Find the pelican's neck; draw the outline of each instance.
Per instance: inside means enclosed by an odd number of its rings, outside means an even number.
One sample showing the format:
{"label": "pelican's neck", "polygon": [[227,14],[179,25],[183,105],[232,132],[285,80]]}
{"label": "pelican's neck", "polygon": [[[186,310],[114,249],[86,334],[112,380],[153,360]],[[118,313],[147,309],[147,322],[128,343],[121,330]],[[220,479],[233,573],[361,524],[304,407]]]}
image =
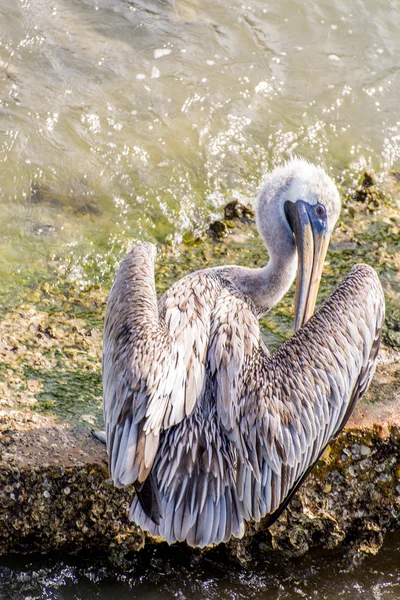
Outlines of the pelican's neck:
{"label": "pelican's neck", "polygon": [[287,250],[283,255],[276,255],[271,258],[266,266],[262,268],[254,269],[243,267],[238,267],[234,268],[233,275],[234,283],[240,292],[249,297],[255,306],[259,317],[263,315],[276,305],[287,292],[294,280],[296,274],[297,260],[297,252],[292,248]]}

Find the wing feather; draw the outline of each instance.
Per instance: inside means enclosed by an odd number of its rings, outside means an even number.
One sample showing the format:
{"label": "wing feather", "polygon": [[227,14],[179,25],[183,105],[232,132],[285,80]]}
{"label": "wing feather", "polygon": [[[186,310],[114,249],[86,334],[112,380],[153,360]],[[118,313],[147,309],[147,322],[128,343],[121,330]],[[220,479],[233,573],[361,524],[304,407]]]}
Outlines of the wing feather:
{"label": "wing feather", "polygon": [[[345,425],[358,399],[365,393],[374,372],[384,314],[384,302],[383,293],[376,273],[365,265],[356,265],[350,273],[307,325],[286,344],[294,347],[298,357],[307,343],[311,361],[320,366],[311,375],[297,371],[297,376],[289,380],[291,386],[298,386],[299,377],[302,381],[303,411],[314,424],[311,433],[304,428],[305,420],[302,421],[304,437],[301,452],[296,455],[298,465],[289,493],[280,498],[278,512],[268,518],[270,524],[277,518],[332,438],[337,436]],[[285,360],[287,353],[284,345],[271,360],[275,362],[281,362]],[[314,340],[321,340],[323,344],[316,344]],[[265,402],[263,411],[269,411]],[[292,439],[297,438],[292,430]],[[346,363],[351,368],[345,369]]]}
{"label": "wing feather", "polygon": [[205,365],[211,318],[211,307],[220,287],[218,280],[212,277],[202,277],[195,273],[174,284],[163,297],[158,306],[154,280],[155,247],[148,243],[140,243],[135,246],[121,264],[110,293],[104,329],[103,362],[104,412],[111,475],[117,485],[127,485],[136,481],[143,482],[151,470],[159,445],[160,433],[183,420],[190,415],[203,392],[205,377]]}
{"label": "wing feather", "polygon": [[235,289],[228,286],[222,289],[216,300],[212,311],[210,336],[207,355],[207,365],[214,384],[214,396],[216,400],[218,417],[228,433],[236,428],[239,416],[238,411],[239,407],[237,399],[242,395],[239,387],[241,380],[240,375],[245,363],[245,359],[260,349],[260,332],[257,318],[248,302]]}
{"label": "wing feather", "polygon": [[[255,324],[251,311],[242,305],[240,298],[229,298],[230,313],[218,312],[218,301],[211,333],[211,346],[217,354],[220,364],[216,371],[216,398],[218,413],[222,423],[238,451],[237,474],[237,491],[245,518],[257,519],[268,515],[267,524],[271,524],[280,514],[332,438],[336,437],[347,421],[358,399],[365,393],[374,372],[384,314],[384,302],[382,290],[375,270],[365,265],[356,265],[307,324],[271,356],[267,355],[257,337],[247,336],[240,326],[236,330],[233,322],[240,323],[239,314],[244,315],[252,330]],[[238,362],[231,347],[250,343],[250,350]],[[257,441],[260,451],[255,452],[254,433],[249,430],[249,423],[254,423]],[[232,337],[219,335],[220,331],[228,332],[230,327],[233,333]]]}

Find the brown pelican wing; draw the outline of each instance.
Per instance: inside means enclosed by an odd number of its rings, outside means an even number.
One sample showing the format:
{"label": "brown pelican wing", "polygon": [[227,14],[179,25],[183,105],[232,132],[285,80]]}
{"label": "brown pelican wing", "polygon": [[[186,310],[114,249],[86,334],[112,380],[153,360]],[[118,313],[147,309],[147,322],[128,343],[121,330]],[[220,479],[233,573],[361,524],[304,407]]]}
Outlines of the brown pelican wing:
{"label": "brown pelican wing", "polygon": [[154,281],[155,246],[148,243],[140,243],[129,253],[120,266],[109,296],[104,332],[103,362],[104,413],[111,475],[116,485],[134,484],[153,519],[157,520],[157,499],[150,479],[146,479],[152,467],[159,445],[160,433],[190,415],[203,389],[205,374],[205,358],[209,335],[211,309],[213,298],[220,286],[215,278],[203,278],[193,274],[173,285],[158,306]]}
{"label": "brown pelican wing", "polygon": [[259,519],[269,515],[267,523],[271,524],[279,515],[329,443],[343,428],[356,402],[366,391],[374,371],[384,313],[383,293],[375,270],[365,265],[356,265],[306,325],[271,356],[267,356],[261,351],[254,354],[243,371],[241,385],[241,413],[236,436],[240,437],[237,482],[238,495],[242,503],[244,518]]}
{"label": "brown pelican wing", "polygon": [[239,416],[239,407],[238,398],[240,398],[242,381],[241,376],[247,359],[259,351],[261,342],[258,318],[249,303],[249,299],[243,298],[235,288],[226,283],[216,299],[212,314],[209,348],[207,355],[207,362],[208,372],[212,376],[214,385],[213,394],[216,401],[218,417],[227,432],[232,432],[236,429]]}

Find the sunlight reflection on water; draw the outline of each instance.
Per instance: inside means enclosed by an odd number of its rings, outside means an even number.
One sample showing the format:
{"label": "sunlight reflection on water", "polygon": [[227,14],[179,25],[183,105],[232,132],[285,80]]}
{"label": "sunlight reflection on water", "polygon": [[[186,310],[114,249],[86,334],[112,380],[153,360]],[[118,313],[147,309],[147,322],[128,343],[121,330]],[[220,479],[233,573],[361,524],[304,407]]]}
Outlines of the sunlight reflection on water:
{"label": "sunlight reflection on water", "polygon": [[179,239],[183,231],[204,226],[212,211],[217,211],[234,194],[253,199],[264,170],[297,153],[328,166],[338,181],[352,181],[366,165],[380,173],[399,164],[400,139],[397,101],[400,91],[398,60],[400,16],[395,6],[378,6],[370,0],[359,3],[327,2],[306,5],[291,1],[266,3],[256,0],[246,4],[232,2],[228,11],[225,2],[92,0],[56,1],[49,3],[3,1],[0,10],[0,161],[3,165],[0,187],[1,272],[7,277],[15,272],[15,264],[28,278],[34,274],[33,265],[55,260],[68,269],[70,261],[81,262],[80,277],[89,281],[94,269],[100,279],[109,273],[111,259],[137,239]]}

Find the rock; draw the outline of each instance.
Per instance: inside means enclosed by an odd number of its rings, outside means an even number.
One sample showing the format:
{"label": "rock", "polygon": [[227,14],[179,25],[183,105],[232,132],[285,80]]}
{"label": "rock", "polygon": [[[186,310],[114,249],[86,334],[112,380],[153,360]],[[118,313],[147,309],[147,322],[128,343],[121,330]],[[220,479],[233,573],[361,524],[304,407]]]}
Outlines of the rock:
{"label": "rock", "polygon": [[28,201],[34,204],[39,204],[50,200],[51,192],[50,188],[48,185],[36,183],[37,182],[31,182],[31,194]]}
{"label": "rock", "polygon": [[383,339],[387,345],[393,348],[400,348],[400,308],[396,308],[386,313],[385,325],[383,333]]}
{"label": "rock", "polygon": [[375,186],[375,181],[371,173],[365,172],[364,172],[360,179],[359,185],[364,188],[369,188]]}
{"label": "rock", "polygon": [[[86,425],[101,428],[101,341],[105,304],[109,282],[83,290],[64,280],[59,280],[55,270],[54,278],[36,288],[30,287],[25,301],[3,313],[0,328],[0,553],[61,550],[104,549],[114,558],[159,542],[147,536],[127,519],[134,490],[118,489],[110,483],[104,446],[92,439]],[[330,446],[277,522],[269,530],[263,523],[249,524],[243,540],[230,540],[225,550],[241,560],[250,560],[261,552],[270,553],[276,550],[292,557],[315,547],[334,548],[344,544],[358,554],[376,551],[387,531],[400,526],[400,378],[399,373],[400,353],[395,343],[387,343],[381,351],[376,374],[367,396],[356,408],[345,431]],[[218,221],[209,228],[218,235],[228,235],[232,222],[236,232],[217,244],[207,236],[190,238],[182,247],[179,261],[170,248],[161,248],[157,262],[157,284],[161,293],[186,272],[207,266],[230,263],[258,266],[265,264],[265,248],[255,234],[253,224],[242,223],[237,210],[229,207],[230,222]],[[359,230],[344,214],[344,229],[336,233],[345,245],[331,251],[328,272],[321,285],[322,297],[326,297],[344,270],[367,255],[372,264],[377,264],[382,251],[381,230],[371,228],[364,240],[361,220]],[[292,334],[292,299],[289,295],[263,323],[264,331],[276,332],[279,343]],[[395,336],[398,321],[395,308],[388,310],[388,335]],[[394,234],[389,253],[394,257],[398,242]],[[393,291],[387,298],[396,307],[397,297]],[[353,202],[356,218],[363,208]],[[360,185],[360,189],[373,192],[376,187]],[[384,282],[390,281],[391,272],[386,268]],[[88,197],[82,194],[82,207],[88,203]]]}
{"label": "rock", "polygon": [[[0,414],[0,554],[15,552],[45,552],[62,549],[75,550],[93,548],[106,550],[119,562],[127,552],[140,550],[147,543],[159,543],[128,521],[128,511],[134,492],[133,488],[116,489],[109,480],[105,447],[82,428],[71,427],[43,415],[14,411]],[[360,421],[359,415],[353,416],[349,429],[331,444],[329,456],[319,462],[277,522],[269,529],[263,527],[263,522],[248,525],[243,540],[230,540],[227,550],[241,560],[251,560],[262,551],[268,554],[274,551],[284,552],[288,556],[300,555],[316,546],[330,548],[352,542],[351,553],[366,554],[376,551],[383,540],[385,532],[400,525],[400,506],[398,502],[400,447],[399,427],[394,421],[392,412],[392,420],[376,428],[357,425]],[[345,467],[341,456],[347,457]],[[370,536],[372,529],[377,535]]]}
{"label": "rock", "polygon": [[87,178],[83,178],[78,181],[73,182],[71,188],[67,194],[64,190],[59,189],[54,185],[51,186],[43,182],[32,181],[31,186],[31,193],[27,201],[32,204],[44,204],[51,208],[53,212],[60,213],[66,213],[71,212],[75,215],[82,216],[80,215],[101,216],[102,213],[97,203],[93,198],[93,193],[88,186]]}
{"label": "rock", "polygon": [[47,237],[53,235],[53,234],[56,230],[56,229],[53,225],[37,222],[36,222],[31,225],[31,231],[39,236]]}
{"label": "rock", "polygon": [[380,209],[387,199],[383,191],[377,187],[372,174],[365,172],[360,178],[358,187],[357,187],[348,198],[356,201],[358,203],[365,205],[369,213],[373,213]]}
{"label": "rock", "polygon": [[215,238],[220,238],[224,237],[227,233],[228,229],[226,225],[223,221],[216,221],[212,223],[211,223],[207,231],[208,235]]}
{"label": "rock", "polygon": [[369,456],[371,453],[371,448],[363,444],[361,444],[360,447],[360,452],[362,456]]}
{"label": "rock", "polygon": [[246,219],[254,217],[254,213],[253,209],[249,207],[244,205],[237,200],[235,200],[230,202],[225,206],[224,211],[224,217],[229,220],[236,219]]}
{"label": "rock", "polygon": [[101,216],[102,212],[94,201],[90,201],[77,209],[74,214],[81,215]]}

